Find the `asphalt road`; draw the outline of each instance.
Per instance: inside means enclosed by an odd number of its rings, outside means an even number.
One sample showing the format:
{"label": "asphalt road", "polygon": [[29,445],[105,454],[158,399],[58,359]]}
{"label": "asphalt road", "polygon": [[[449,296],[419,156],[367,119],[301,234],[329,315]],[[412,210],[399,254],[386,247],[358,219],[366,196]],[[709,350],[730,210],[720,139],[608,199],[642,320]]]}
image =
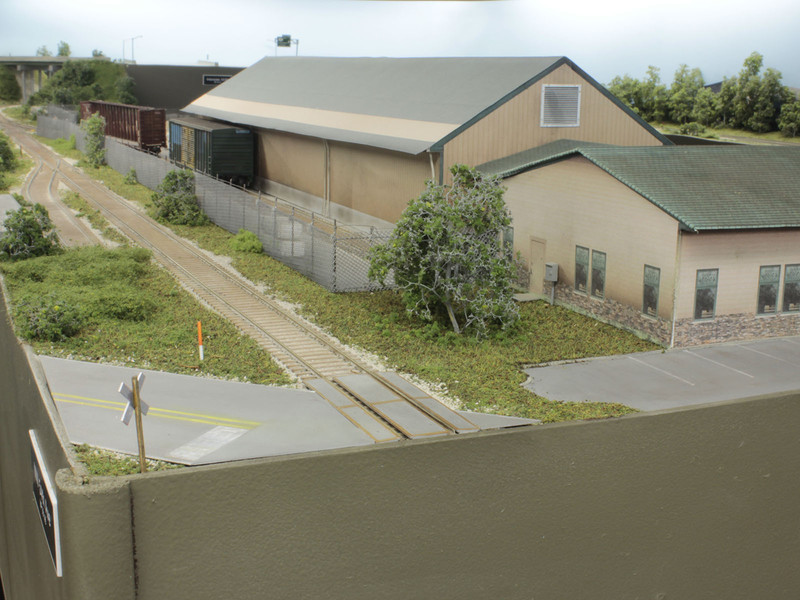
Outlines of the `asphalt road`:
{"label": "asphalt road", "polygon": [[786,337],[740,343],[732,343],[591,359],[572,363],[556,364],[525,369],[530,378],[524,386],[537,394],[551,400],[581,402],[585,401],[616,402],[644,411],[668,409],[745,398],[775,392],[800,390],[800,337]]}

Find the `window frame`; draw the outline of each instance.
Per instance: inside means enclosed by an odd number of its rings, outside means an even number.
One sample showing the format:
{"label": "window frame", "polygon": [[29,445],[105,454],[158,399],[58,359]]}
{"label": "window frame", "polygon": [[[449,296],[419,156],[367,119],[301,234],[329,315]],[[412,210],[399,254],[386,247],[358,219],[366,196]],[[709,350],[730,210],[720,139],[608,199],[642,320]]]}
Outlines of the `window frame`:
{"label": "window frame", "polygon": [[[642,313],[646,316],[654,318],[657,318],[658,314],[659,301],[660,297],[660,281],[661,269],[652,265],[644,264],[643,275],[642,308]],[[648,287],[653,288],[655,291],[654,295],[655,299],[655,303],[652,313],[648,311],[647,296],[647,291]],[[655,285],[652,282],[653,277],[648,278],[648,269],[651,273],[655,272]],[[648,280],[652,281],[648,284]]]}
{"label": "window frame", "polygon": [[[695,294],[693,315],[695,320],[707,320],[714,319],[716,315],[716,304],[718,292],[719,280],[719,268],[711,268],[709,269],[697,269],[696,274]],[[711,314],[707,316],[698,315],[698,296],[701,289],[712,289],[712,286],[714,291],[713,300],[713,304]],[[714,281],[713,286],[705,284],[701,287],[700,284],[701,273],[711,273],[714,272]]]}
{"label": "window frame", "polygon": [[[574,288],[576,292],[589,295],[590,277],[590,270],[591,250],[587,247],[576,245],[575,256],[575,265]],[[583,289],[579,288],[579,273],[578,266],[580,265],[584,266]],[[581,250],[585,251],[586,256],[586,260],[585,264],[579,262],[579,254]]]}
{"label": "window frame", "polygon": [[[796,264],[788,264],[784,265],[783,274],[783,285],[782,296],[780,305],[782,313],[791,314],[800,313],[800,301],[798,301],[796,307],[792,309],[787,308],[787,301],[786,296],[787,288],[790,284],[794,290],[795,285],[798,287],[798,295],[800,295],[800,264],[794,263]],[[790,268],[794,271],[796,271],[791,280],[788,277]]]}
{"label": "window frame", "polygon": [[[607,264],[607,253],[593,249],[591,252],[591,280],[589,288],[591,297],[602,300],[605,299],[605,295]],[[597,278],[595,274],[595,270],[602,271],[602,289],[599,294],[595,294],[595,284]],[[598,256],[598,262],[602,256],[602,266],[596,269],[595,264],[595,257]]]}
{"label": "window frame", "polygon": [[[780,293],[781,273],[782,269],[780,264],[762,265],[759,269],[759,276],[757,292],[756,311],[756,316],[769,316],[778,314],[781,303]],[[774,289],[774,303],[771,311],[765,310],[767,306],[766,302],[762,303],[762,293],[766,287],[770,287]],[[769,274],[769,270],[772,270],[774,274],[769,279],[765,281],[765,274]]]}
{"label": "window frame", "polygon": [[[581,84],[543,84],[542,89],[540,115],[540,127],[580,127],[581,97],[582,88]],[[548,101],[547,91],[557,88],[576,88],[575,111],[574,121],[565,122],[562,120],[555,121],[553,115],[556,109],[552,105],[554,100]],[[560,112],[564,111],[563,107]]]}

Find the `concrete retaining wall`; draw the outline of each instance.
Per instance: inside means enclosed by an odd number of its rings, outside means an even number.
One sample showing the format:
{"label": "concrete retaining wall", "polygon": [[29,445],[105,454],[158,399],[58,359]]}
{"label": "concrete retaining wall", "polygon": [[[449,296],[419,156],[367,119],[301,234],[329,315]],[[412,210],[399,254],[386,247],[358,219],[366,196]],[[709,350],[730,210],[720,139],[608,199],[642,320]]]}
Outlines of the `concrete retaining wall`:
{"label": "concrete retaining wall", "polygon": [[[800,478],[800,393],[611,420],[550,425],[421,442],[256,460],[118,478],[89,478],[69,466],[70,451],[62,445],[63,433],[35,360],[15,339],[0,301],[0,571],[7,599],[144,600],[212,598],[370,599],[447,598],[469,599],[630,598],[794,598],[800,588],[797,483]],[[56,578],[32,495],[28,428],[34,428],[42,440],[49,469],[55,472],[62,527],[64,577]]]}

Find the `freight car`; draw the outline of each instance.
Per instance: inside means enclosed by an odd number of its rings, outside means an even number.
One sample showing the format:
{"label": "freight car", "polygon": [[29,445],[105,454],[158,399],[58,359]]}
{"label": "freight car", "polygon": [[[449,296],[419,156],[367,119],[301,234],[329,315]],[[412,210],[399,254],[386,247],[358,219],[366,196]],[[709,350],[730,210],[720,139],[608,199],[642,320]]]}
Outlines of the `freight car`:
{"label": "freight car", "polygon": [[85,119],[95,113],[99,113],[106,120],[105,134],[114,137],[136,143],[139,148],[148,151],[158,153],[160,148],[166,146],[166,110],[162,109],[101,101],[85,101],[80,104],[81,119]]}
{"label": "freight car", "polygon": [[195,169],[210,176],[228,180],[240,185],[248,185],[253,181],[255,156],[254,149],[255,139],[252,131],[236,126],[193,117],[182,117],[169,121],[169,158],[177,164]]}

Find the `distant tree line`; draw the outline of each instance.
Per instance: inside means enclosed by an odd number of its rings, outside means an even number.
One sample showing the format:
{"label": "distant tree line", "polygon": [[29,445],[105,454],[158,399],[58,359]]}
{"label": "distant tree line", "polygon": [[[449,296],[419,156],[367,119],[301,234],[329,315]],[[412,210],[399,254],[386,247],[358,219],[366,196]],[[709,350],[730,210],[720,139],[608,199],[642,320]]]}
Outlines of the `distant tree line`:
{"label": "distant tree line", "polygon": [[800,133],[800,98],[781,82],[781,73],[769,67],[762,72],[763,56],[755,51],[746,59],[738,76],[724,79],[716,92],[706,85],[700,69],[681,65],[675,73],[673,81],[669,87],[660,81],[660,69],[650,66],[644,79],[639,81],[627,75],[615,77],[608,85],[608,89],[648,122],[670,121],[681,125],[681,130],[690,134],[703,127],[728,127],[763,133],[779,130],[784,136],[793,137]]}

